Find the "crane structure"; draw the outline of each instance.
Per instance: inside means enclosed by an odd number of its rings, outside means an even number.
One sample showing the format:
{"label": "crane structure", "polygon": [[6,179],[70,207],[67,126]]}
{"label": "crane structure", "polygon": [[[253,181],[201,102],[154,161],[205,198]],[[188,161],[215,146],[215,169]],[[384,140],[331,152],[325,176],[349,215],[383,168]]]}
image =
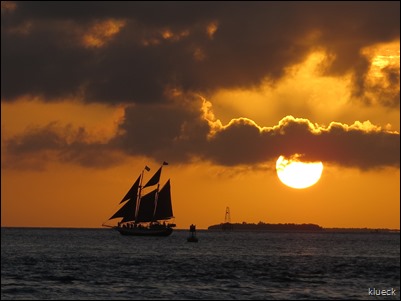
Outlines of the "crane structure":
{"label": "crane structure", "polygon": [[233,225],[231,224],[231,220],[230,209],[227,205],[226,209],[224,222],[221,226],[222,230],[227,231],[232,231],[233,229]]}

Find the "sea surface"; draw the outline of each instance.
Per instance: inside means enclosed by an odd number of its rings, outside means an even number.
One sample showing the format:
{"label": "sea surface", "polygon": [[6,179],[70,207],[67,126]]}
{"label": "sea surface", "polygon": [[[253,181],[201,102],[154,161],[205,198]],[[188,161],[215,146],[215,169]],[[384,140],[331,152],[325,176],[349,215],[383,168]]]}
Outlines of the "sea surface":
{"label": "sea surface", "polygon": [[[187,243],[188,231],[176,230],[168,237],[143,237],[123,236],[111,229],[23,228],[1,228],[1,299],[105,300],[116,299],[147,300],[151,299],[186,300],[205,299],[209,300],[290,299],[391,299],[400,300],[400,233],[316,233],[262,232],[233,232],[197,231],[198,243]],[[394,290],[396,295],[376,296],[371,294],[384,291],[391,294]]]}

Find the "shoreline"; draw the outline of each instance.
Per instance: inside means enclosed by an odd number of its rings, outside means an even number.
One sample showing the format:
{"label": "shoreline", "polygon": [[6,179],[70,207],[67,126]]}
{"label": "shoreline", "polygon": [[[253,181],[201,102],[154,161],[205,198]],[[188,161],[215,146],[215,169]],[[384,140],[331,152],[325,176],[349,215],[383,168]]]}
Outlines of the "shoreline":
{"label": "shoreline", "polygon": [[398,233],[401,231],[399,229],[377,228],[351,228],[331,227],[325,228],[315,224],[299,224],[289,223],[269,224],[261,222],[257,224],[248,223],[242,222],[244,223],[223,223],[209,226],[206,230],[213,231],[240,231],[263,232],[311,232],[318,233],[325,232],[323,233],[331,232],[356,233],[354,232],[363,233]]}

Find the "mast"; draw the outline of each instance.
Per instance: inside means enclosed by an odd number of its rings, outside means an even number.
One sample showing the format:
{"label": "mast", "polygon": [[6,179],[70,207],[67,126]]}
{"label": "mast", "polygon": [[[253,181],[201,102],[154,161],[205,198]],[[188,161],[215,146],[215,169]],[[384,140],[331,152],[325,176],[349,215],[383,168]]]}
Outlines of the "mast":
{"label": "mast", "polygon": [[150,168],[146,165],[142,171],[141,173],[141,177],[139,185],[139,191],[137,195],[136,203],[135,214],[134,212],[135,218],[135,225],[137,222],[137,220],[139,208],[141,200],[141,195],[142,189],[145,187],[142,187],[142,184],[144,173],[145,170],[149,172],[150,170]]}
{"label": "mast", "polygon": [[[143,171],[141,181],[139,188],[138,198],[136,210],[135,215],[135,223],[148,222],[152,222],[158,219],[155,217],[159,195],[160,183],[160,179],[163,166],[168,164],[165,160],[160,167],[152,177],[148,181],[145,185],[142,185],[143,175]],[[141,194],[143,189],[147,187],[153,186],[157,185],[157,188],[143,196]]]}

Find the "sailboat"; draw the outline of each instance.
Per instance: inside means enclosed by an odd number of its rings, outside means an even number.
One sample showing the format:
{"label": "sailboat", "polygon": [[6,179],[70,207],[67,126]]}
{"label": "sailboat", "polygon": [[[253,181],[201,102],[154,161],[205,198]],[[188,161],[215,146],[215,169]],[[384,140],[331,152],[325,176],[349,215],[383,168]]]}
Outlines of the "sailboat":
{"label": "sailboat", "polygon": [[[174,223],[168,222],[174,218],[172,207],[171,195],[170,178],[160,190],[160,178],[163,166],[169,164],[165,161],[161,166],[145,185],[142,185],[145,170],[150,171],[148,165],[144,168],[135,182],[120,202],[123,206],[113,215],[108,219],[122,218],[116,226],[108,226],[104,224],[102,226],[111,227],[118,231],[123,235],[146,236],[169,236],[173,231]],[[145,192],[150,189],[146,194],[142,195]]]}

